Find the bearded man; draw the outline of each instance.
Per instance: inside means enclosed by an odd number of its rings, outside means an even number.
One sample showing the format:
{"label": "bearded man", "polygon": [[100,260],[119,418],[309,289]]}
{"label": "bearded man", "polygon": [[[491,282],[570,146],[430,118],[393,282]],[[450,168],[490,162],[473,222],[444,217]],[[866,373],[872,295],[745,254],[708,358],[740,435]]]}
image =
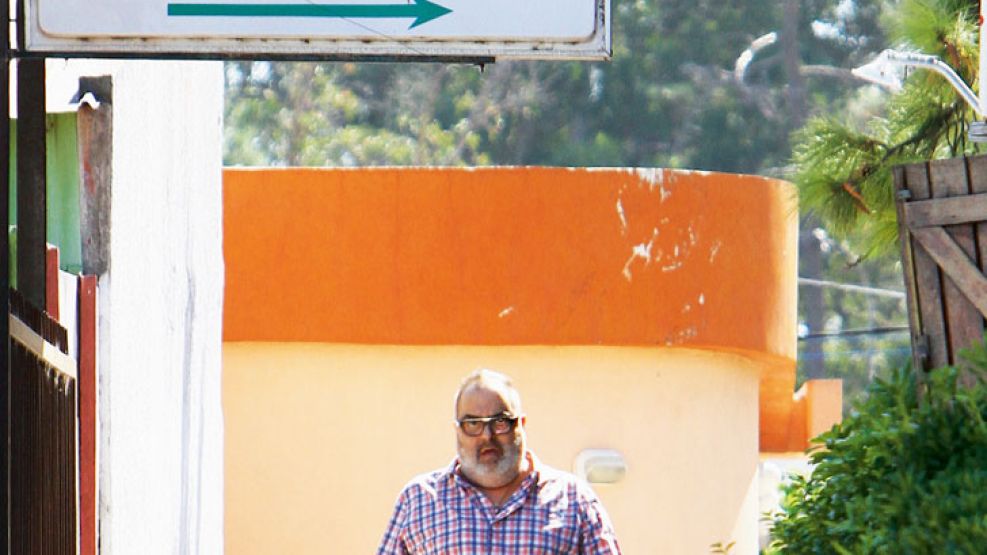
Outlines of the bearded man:
{"label": "bearded man", "polygon": [[586,483],[569,474],[544,465],[526,447],[526,418],[521,409],[520,395],[506,375],[482,368],[464,379],[455,396],[456,431],[458,456],[448,467],[414,478],[402,491],[377,553],[381,555],[505,555],[566,554],[612,555],[621,553],[614,530],[601,503]]}

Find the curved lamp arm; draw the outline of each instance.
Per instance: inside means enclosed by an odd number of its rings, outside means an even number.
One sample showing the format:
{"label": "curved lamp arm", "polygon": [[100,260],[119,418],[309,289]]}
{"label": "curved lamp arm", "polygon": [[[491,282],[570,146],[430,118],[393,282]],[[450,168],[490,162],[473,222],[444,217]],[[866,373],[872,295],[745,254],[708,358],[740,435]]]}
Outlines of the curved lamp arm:
{"label": "curved lamp arm", "polygon": [[948,65],[935,56],[903,52],[887,49],[882,52],[872,61],[865,65],[854,69],[852,73],[861,78],[886,87],[893,90],[901,90],[901,73],[896,69],[909,67],[924,68],[934,71],[944,76],[953,87],[981,118],[985,117],[985,112],[978,97],[956,72]]}

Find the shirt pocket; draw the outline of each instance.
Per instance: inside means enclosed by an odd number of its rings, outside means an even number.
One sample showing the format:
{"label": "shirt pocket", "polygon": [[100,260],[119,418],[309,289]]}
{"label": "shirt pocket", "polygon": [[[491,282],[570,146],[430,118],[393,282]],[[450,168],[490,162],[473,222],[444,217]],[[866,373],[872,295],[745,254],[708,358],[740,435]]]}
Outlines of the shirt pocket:
{"label": "shirt pocket", "polygon": [[539,528],[531,539],[530,549],[523,550],[524,555],[550,555],[576,553],[578,546],[578,540],[575,523],[563,513],[549,514],[549,518],[541,523]]}

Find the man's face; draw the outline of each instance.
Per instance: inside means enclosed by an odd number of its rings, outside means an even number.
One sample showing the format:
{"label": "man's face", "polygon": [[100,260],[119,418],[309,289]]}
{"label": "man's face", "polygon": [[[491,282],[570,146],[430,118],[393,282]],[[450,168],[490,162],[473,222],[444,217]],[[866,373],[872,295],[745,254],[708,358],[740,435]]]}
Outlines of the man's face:
{"label": "man's face", "polygon": [[[513,430],[505,434],[493,435],[490,425],[485,427],[480,435],[474,437],[466,435],[457,425],[457,447],[461,472],[472,482],[482,487],[493,488],[508,484],[518,476],[523,466],[522,462],[525,451],[524,420],[522,417]],[[508,405],[507,397],[494,386],[479,383],[470,386],[462,393],[457,408],[457,421],[466,418],[482,418],[505,414],[517,416],[516,408]]]}

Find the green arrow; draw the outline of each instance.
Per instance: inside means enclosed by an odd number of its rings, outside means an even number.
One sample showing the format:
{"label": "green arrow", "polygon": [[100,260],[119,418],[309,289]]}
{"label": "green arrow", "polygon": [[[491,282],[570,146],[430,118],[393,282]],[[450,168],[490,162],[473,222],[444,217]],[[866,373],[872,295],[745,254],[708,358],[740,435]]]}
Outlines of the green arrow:
{"label": "green arrow", "polygon": [[273,17],[361,18],[416,18],[409,28],[413,28],[453,11],[427,0],[414,0],[414,3],[381,5],[382,4],[230,4],[208,3],[168,3],[168,16]]}

